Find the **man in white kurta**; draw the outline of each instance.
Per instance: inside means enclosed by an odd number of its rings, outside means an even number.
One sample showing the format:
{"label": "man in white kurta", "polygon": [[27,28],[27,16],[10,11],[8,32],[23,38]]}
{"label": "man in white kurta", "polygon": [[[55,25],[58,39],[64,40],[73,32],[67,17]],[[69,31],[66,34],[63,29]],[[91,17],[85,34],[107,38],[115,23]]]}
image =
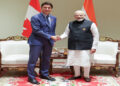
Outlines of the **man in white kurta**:
{"label": "man in white kurta", "polygon": [[[80,69],[80,67],[84,67],[84,79],[86,82],[90,82],[91,80],[89,76],[90,69],[92,56],[93,56],[93,53],[95,53],[98,43],[99,39],[99,35],[98,30],[95,24],[95,23],[92,22],[90,28],[90,29],[92,36],[92,40],[93,38],[91,49],[84,49],[86,50],[82,49],[83,50],[77,49],[79,50],[75,49],[76,50],[72,49],[69,49],[68,47],[68,55],[67,64],[65,65],[69,66],[73,66],[74,68],[75,75],[73,77],[69,78],[69,80],[73,80],[81,78]],[[85,13],[83,11],[79,10],[77,10],[77,12],[76,10],[74,14],[75,20],[75,21],[79,22],[77,23],[84,21],[85,19]],[[66,28],[64,33],[57,38],[59,39],[63,39],[67,37],[69,37],[70,33],[72,33],[72,32],[69,25],[71,23],[69,23]],[[84,30],[86,30],[86,28],[81,28]],[[71,42],[68,42],[68,46],[69,44]],[[85,38],[84,40],[86,40]]]}

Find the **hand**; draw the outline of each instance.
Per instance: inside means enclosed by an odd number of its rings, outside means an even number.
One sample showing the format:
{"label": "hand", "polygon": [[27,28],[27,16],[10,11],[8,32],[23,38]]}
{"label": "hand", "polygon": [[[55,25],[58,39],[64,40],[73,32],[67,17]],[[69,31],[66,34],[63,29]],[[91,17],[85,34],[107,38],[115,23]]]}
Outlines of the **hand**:
{"label": "hand", "polygon": [[92,54],[96,52],[96,49],[91,49],[90,52]]}
{"label": "hand", "polygon": [[55,41],[57,41],[57,37],[55,36],[51,36],[51,40],[52,39]]}
{"label": "hand", "polygon": [[58,35],[54,36],[51,36],[51,40],[52,39],[55,41],[61,40],[60,36]]}
{"label": "hand", "polygon": [[55,36],[57,37],[57,41],[60,40],[61,40],[61,39],[59,35]]}

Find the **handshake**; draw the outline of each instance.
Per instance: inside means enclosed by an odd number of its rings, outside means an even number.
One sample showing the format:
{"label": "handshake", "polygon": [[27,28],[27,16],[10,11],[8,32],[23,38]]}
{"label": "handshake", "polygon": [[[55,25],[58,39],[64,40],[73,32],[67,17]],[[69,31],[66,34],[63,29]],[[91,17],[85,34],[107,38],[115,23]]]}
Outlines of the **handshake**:
{"label": "handshake", "polygon": [[52,39],[55,41],[61,40],[60,36],[56,35],[57,36],[51,36],[51,40]]}

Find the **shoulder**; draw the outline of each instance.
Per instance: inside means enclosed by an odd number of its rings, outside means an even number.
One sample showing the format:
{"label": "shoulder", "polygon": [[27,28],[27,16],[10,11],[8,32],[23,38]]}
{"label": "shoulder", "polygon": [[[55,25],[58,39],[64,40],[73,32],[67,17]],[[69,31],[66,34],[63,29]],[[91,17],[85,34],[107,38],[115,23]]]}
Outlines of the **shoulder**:
{"label": "shoulder", "polygon": [[50,15],[51,18],[56,19],[56,17],[52,15]]}
{"label": "shoulder", "polygon": [[74,24],[75,24],[76,21],[70,21],[68,24],[69,28]]}
{"label": "shoulder", "polygon": [[69,24],[72,24],[73,23],[77,21],[70,21]]}
{"label": "shoulder", "polygon": [[89,20],[85,19],[85,22],[94,23],[90,20]]}
{"label": "shoulder", "polygon": [[94,23],[92,21],[85,19],[84,22],[85,24],[92,25]]}
{"label": "shoulder", "polygon": [[31,19],[36,19],[40,17],[41,17],[41,13],[37,14],[31,17]]}
{"label": "shoulder", "polygon": [[97,28],[96,24],[94,23],[92,23],[91,27],[96,27]]}
{"label": "shoulder", "polygon": [[32,17],[36,17],[41,15],[41,13],[37,13],[39,14],[36,14]]}

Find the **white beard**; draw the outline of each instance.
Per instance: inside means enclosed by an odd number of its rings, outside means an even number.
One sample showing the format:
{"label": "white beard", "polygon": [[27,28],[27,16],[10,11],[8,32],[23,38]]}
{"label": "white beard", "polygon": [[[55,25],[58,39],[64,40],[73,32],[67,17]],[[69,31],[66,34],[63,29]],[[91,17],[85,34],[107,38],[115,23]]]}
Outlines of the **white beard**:
{"label": "white beard", "polygon": [[77,19],[77,21],[83,21],[85,19]]}

